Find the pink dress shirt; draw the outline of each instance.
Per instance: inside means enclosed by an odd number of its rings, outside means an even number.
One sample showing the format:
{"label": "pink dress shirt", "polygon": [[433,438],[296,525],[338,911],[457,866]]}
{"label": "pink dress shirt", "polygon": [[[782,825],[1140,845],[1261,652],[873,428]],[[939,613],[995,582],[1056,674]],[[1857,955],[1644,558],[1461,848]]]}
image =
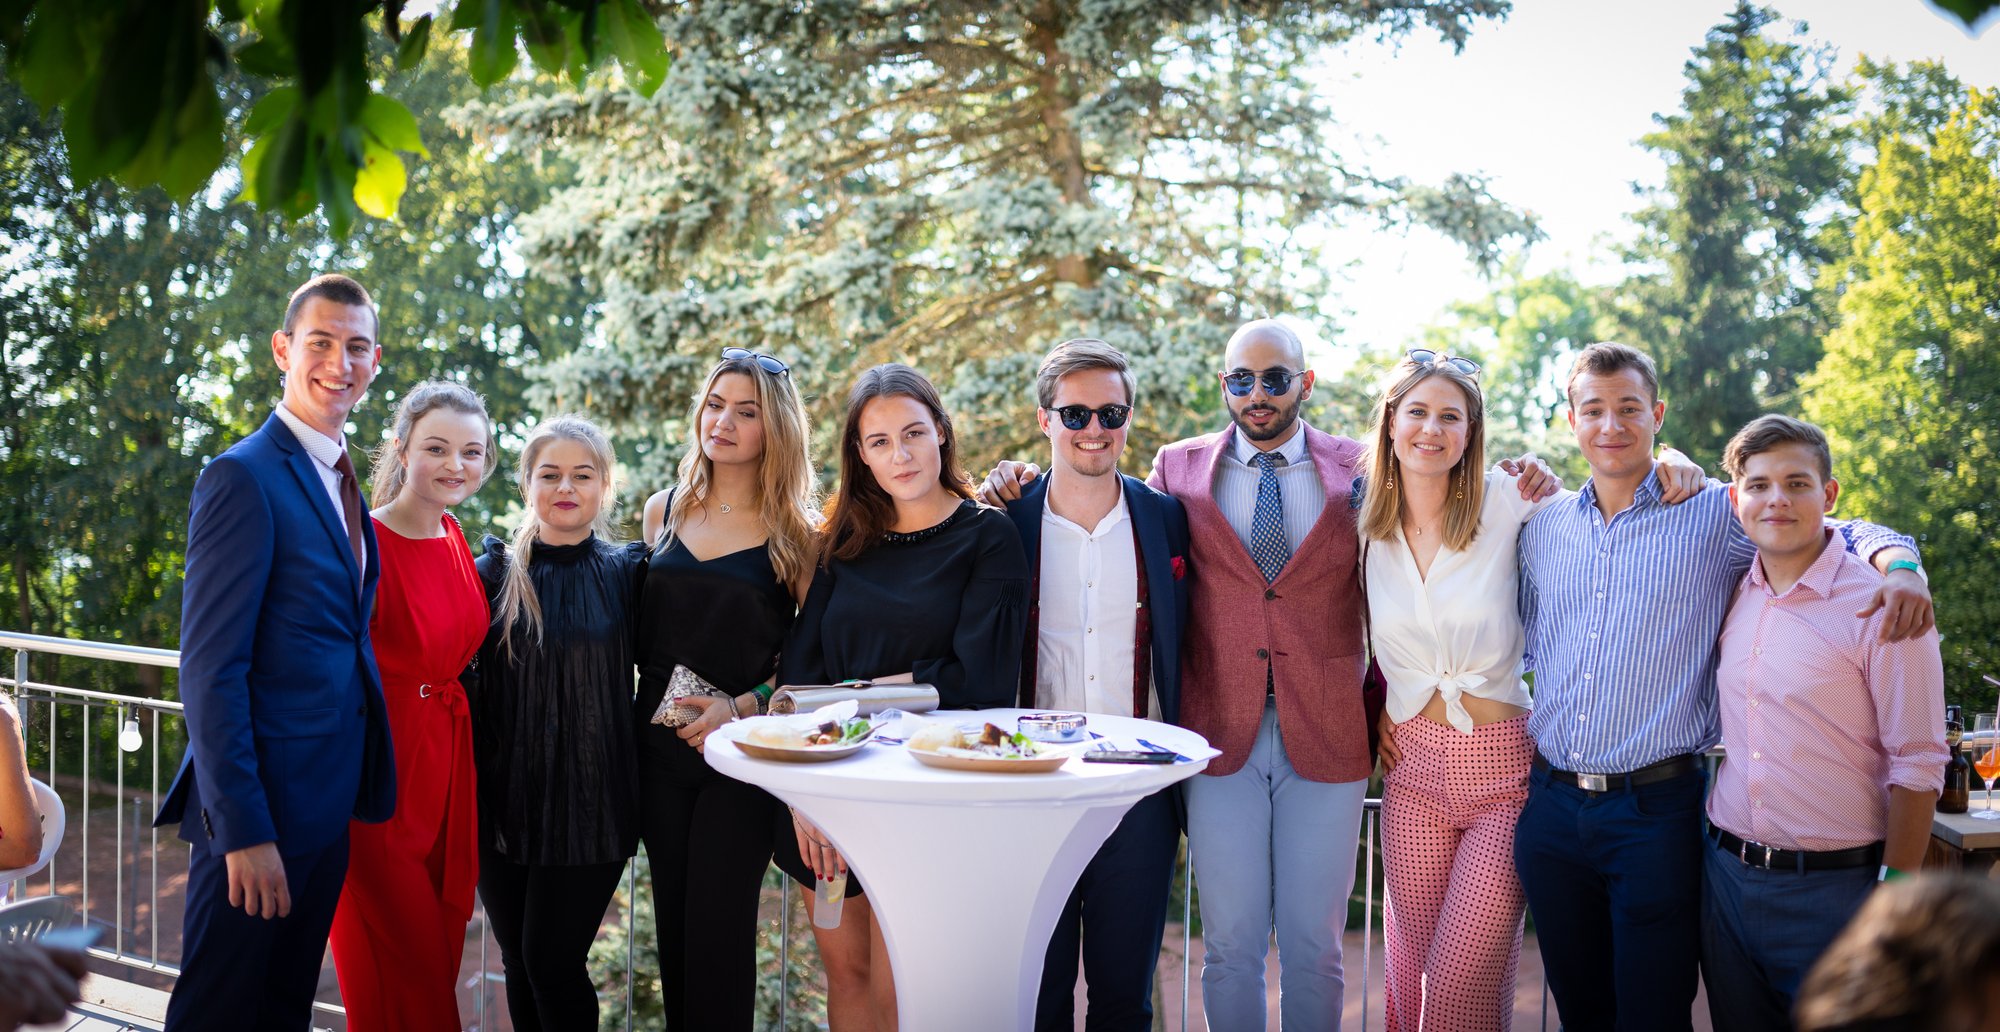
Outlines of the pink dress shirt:
{"label": "pink dress shirt", "polygon": [[1885,839],[1889,785],[1935,794],[1941,787],[1948,754],[1944,741],[1943,678],[1937,633],[1886,645],[1878,640],[1884,613],[1858,619],[1882,579],[1866,562],[1838,547],[1826,547],[1801,579],[1782,595],[1772,595],[1759,557],[1742,580],[1721,631],[1717,680],[1725,758],[1707,806],[1712,823],[1746,840],[1781,848],[1817,851],[1848,849]]}

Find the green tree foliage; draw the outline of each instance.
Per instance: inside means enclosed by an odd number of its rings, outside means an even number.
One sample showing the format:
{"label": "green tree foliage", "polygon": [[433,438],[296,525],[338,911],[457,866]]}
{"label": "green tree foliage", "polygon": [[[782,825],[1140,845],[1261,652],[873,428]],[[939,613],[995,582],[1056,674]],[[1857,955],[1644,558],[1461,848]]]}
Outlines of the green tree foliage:
{"label": "green tree foliage", "polygon": [[[408,184],[404,152],[429,157],[417,120],[403,103],[376,89],[388,69],[369,57],[379,37],[394,50],[396,66],[408,70],[422,61],[434,31],[431,14],[402,24],[403,0],[0,0],[0,49],[13,79],[46,111],[62,111],[68,164],[82,183],[114,176],[133,187],[159,186],[180,202],[188,202],[234,157],[226,140],[233,135],[249,146],[240,159],[243,196],[296,219],[321,210],[335,238],[345,236],[360,214],[392,219]],[[615,56],[635,90],[650,96],[670,63],[650,7],[641,0],[457,0],[445,33],[470,39],[470,61],[455,66],[486,87],[511,74],[523,46],[542,72],[582,83],[595,64]],[[262,97],[247,120],[232,126],[226,114],[232,81],[249,83]]]}
{"label": "green tree foliage", "polygon": [[[393,81],[429,113],[423,130],[447,146],[417,171],[400,223],[373,222],[342,241],[320,219],[292,222],[226,198],[227,182],[184,204],[155,188],[135,191],[75,176],[58,131],[11,82],[0,82],[0,293],[0,391],[10,416],[0,428],[0,481],[11,504],[0,510],[0,624],[30,632],[171,647],[178,641],[179,583],[187,500],[203,463],[266,418],[279,392],[269,344],[291,288],[320,271],[347,271],[369,284],[382,308],[385,370],[354,419],[349,441],[359,450],[378,442],[402,389],[435,375],[462,379],[487,394],[497,417],[510,426],[524,417],[522,363],[563,353],[581,338],[588,300],[572,283],[524,280],[510,252],[513,217],[546,199],[538,176],[564,170],[494,159],[438,113],[475,95],[462,53],[448,53]],[[513,493],[502,475],[459,513],[474,534]],[[239,122],[257,101],[251,84],[231,80],[227,114]]]}
{"label": "green tree foliage", "polygon": [[1811,285],[1837,242],[1821,230],[1825,207],[1847,179],[1846,140],[1841,117],[1852,105],[1848,90],[1829,76],[1830,52],[1771,37],[1776,13],[1741,0],[1729,17],[1710,31],[1687,65],[1681,111],[1656,118],[1661,128],[1641,141],[1667,162],[1665,187],[1635,218],[1642,233],[1625,257],[1640,270],[1621,290],[1615,315],[1619,336],[1653,354],[1659,363],[1670,437],[1697,461],[1713,466],[1733,431],[1768,407],[1791,407],[1797,378],[1815,366],[1828,318]]}
{"label": "green tree foliage", "polygon": [[1535,232],[1467,177],[1428,187],[1355,169],[1327,144],[1328,112],[1306,77],[1315,58],[1340,42],[1428,29],[1459,43],[1480,19],[1505,13],[1502,0],[1413,3],[1192,2],[1160,7],[1117,0],[901,4],[694,0],[662,21],[676,60],[665,87],[650,100],[610,90],[484,108],[482,115],[521,148],[553,141],[578,158],[580,181],[522,224],[526,256],[542,274],[585,279],[604,296],[604,342],[543,370],[546,408],[589,407],[630,447],[642,490],[662,484],[680,447],[685,400],[722,346],[746,345],[784,356],[815,403],[823,433],[857,369],[891,359],[911,361],[945,386],[973,463],[1036,450],[1030,385],[1035,359],[1063,337],[1099,335],[1137,357],[1143,378],[1132,458],[1143,465],[1155,444],[1217,422],[1212,366],[1233,323],[1270,312],[1313,312],[1330,291],[1321,260],[1299,231],[1355,217],[1434,226],[1458,237],[1483,261]]}
{"label": "green tree foliage", "polygon": [[1959,699],[1987,704],[1993,696],[1975,675],[2000,673],[2000,650],[1992,631],[2000,621],[2000,383],[2000,120],[2000,90],[1960,90],[1948,109],[1935,104],[1948,77],[1934,65],[1907,70],[1871,68],[1889,104],[1872,124],[1875,161],[1860,174],[1851,254],[1828,272],[1829,285],[1840,290],[1840,325],[1826,339],[1825,358],[1807,382],[1805,415],[1828,430],[1843,488],[1841,507],[1914,534],[1923,548],[1935,595],[1949,683]]}

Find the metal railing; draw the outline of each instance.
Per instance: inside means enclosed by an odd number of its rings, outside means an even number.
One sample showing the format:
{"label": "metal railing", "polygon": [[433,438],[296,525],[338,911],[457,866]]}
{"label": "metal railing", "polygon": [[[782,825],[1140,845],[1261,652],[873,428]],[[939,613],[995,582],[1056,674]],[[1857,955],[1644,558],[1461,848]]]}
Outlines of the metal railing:
{"label": "metal railing", "polygon": [[[57,894],[59,870],[75,869],[79,907],[86,920],[104,927],[106,939],[88,952],[94,957],[162,980],[178,976],[179,966],[161,959],[161,904],[185,892],[177,882],[162,896],[161,834],[150,826],[161,797],[161,754],[168,741],[185,742],[183,706],[178,702],[73,687],[33,680],[30,659],[38,654],[178,670],[176,651],[0,631],[0,650],[13,650],[12,677],[0,677],[0,691],[16,698],[28,742],[47,741],[46,764],[32,772],[60,790],[75,775],[79,800],[55,863],[31,880]],[[1379,799],[1365,801],[1360,838],[1361,856],[1355,889],[1363,903],[1362,951],[1359,982],[1362,1030],[1372,1022],[1374,954],[1382,932],[1375,889],[1379,856]],[[109,787],[114,796],[112,915],[108,920],[92,909],[92,795],[104,792],[100,771],[114,766]],[[1189,1029],[1190,987],[1199,970],[1192,957],[1195,886],[1184,858],[1176,872],[1176,894],[1180,902],[1179,1029]],[[633,968],[636,947],[633,924],[638,873],[636,859],[628,863],[621,897],[612,904],[624,929],[623,1028],[633,1029]],[[777,929],[778,1029],[788,1028],[788,961],[792,954],[792,885],[781,877]],[[500,981],[482,907],[473,912],[481,930],[473,1009],[478,1029],[491,1028],[486,1015]],[[116,760],[93,759],[93,724],[111,709],[119,712]],[[170,833],[168,881],[186,869],[186,848]],[[73,770],[62,769],[64,727],[82,727],[70,757]],[[126,773],[134,765],[146,775],[145,793],[135,795]],[[316,1011],[329,1015],[345,1015],[338,1003],[317,1002]],[[1542,1029],[1547,1029],[1548,997],[1542,985]],[[19,896],[28,885],[8,886],[5,898]],[[179,927],[169,928],[170,943],[178,944]],[[143,939],[138,933],[142,906],[145,913]],[[178,765],[179,746],[166,762]],[[131,850],[127,842],[128,819],[132,827]],[[144,859],[135,855],[143,839]]]}

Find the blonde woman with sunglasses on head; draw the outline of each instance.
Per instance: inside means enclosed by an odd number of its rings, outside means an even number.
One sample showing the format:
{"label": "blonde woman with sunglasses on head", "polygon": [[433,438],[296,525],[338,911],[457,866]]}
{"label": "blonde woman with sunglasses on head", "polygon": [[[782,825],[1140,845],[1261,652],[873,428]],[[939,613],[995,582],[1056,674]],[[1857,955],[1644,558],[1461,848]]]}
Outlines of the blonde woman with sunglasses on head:
{"label": "blonde woman with sunglasses on head", "polygon": [[[780,650],[811,577],[815,545],[814,474],[808,451],[807,419],[785,363],[771,356],[728,347],[694,398],[687,425],[691,434],[673,487],[656,493],[645,508],[644,530],[652,549],[639,609],[637,648],[641,674],[637,706],[641,828],[652,876],[658,952],[669,1029],[748,1030],[754,1022],[757,912],[762,880],[786,812],[768,792],[714,772],[701,756],[708,735],[727,721],[757,713],[768,700]],[[663,707],[672,685],[691,676],[719,692]]]}

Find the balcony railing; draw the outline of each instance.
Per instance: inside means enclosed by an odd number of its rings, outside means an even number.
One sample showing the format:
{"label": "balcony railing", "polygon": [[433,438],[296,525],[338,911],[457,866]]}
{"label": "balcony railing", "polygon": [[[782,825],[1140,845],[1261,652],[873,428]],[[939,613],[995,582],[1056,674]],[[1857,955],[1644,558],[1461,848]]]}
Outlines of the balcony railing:
{"label": "balcony railing", "polygon": [[[7,890],[9,896],[59,894],[75,896],[85,920],[104,930],[91,956],[129,981],[167,991],[178,974],[181,908],[184,902],[188,847],[172,833],[151,828],[166,778],[171,779],[186,744],[181,703],[34,680],[34,657],[59,657],[133,666],[178,669],[177,651],[0,631],[0,650],[13,650],[12,677],[0,677],[0,690],[16,697],[34,766],[30,772],[56,789],[68,808],[68,830],[50,868]],[[794,907],[790,881],[773,871],[768,875],[759,939],[776,956],[763,962],[759,1026],[783,1030],[818,1027],[806,960],[809,938],[801,907]],[[1366,801],[1348,934],[1348,1027],[1366,1030],[1381,1022],[1379,800]],[[1156,1028],[1203,1028],[1190,1014],[1199,967],[1193,963],[1196,890],[1183,855],[1176,872],[1175,907],[1157,981]],[[641,866],[633,861],[600,931],[600,945],[623,948],[592,951],[597,975],[618,993],[617,1011],[606,1016],[604,1028],[635,1028],[635,914]],[[472,918],[481,935],[477,949],[467,948],[459,985],[461,1010],[479,1030],[507,1030],[498,951],[491,946],[481,909]],[[1518,1027],[1547,1026],[1549,1000],[1531,949],[1525,950],[1520,995],[1540,994],[1540,1005],[1516,1005]],[[316,1010],[326,1019],[343,1017],[329,962]]]}

